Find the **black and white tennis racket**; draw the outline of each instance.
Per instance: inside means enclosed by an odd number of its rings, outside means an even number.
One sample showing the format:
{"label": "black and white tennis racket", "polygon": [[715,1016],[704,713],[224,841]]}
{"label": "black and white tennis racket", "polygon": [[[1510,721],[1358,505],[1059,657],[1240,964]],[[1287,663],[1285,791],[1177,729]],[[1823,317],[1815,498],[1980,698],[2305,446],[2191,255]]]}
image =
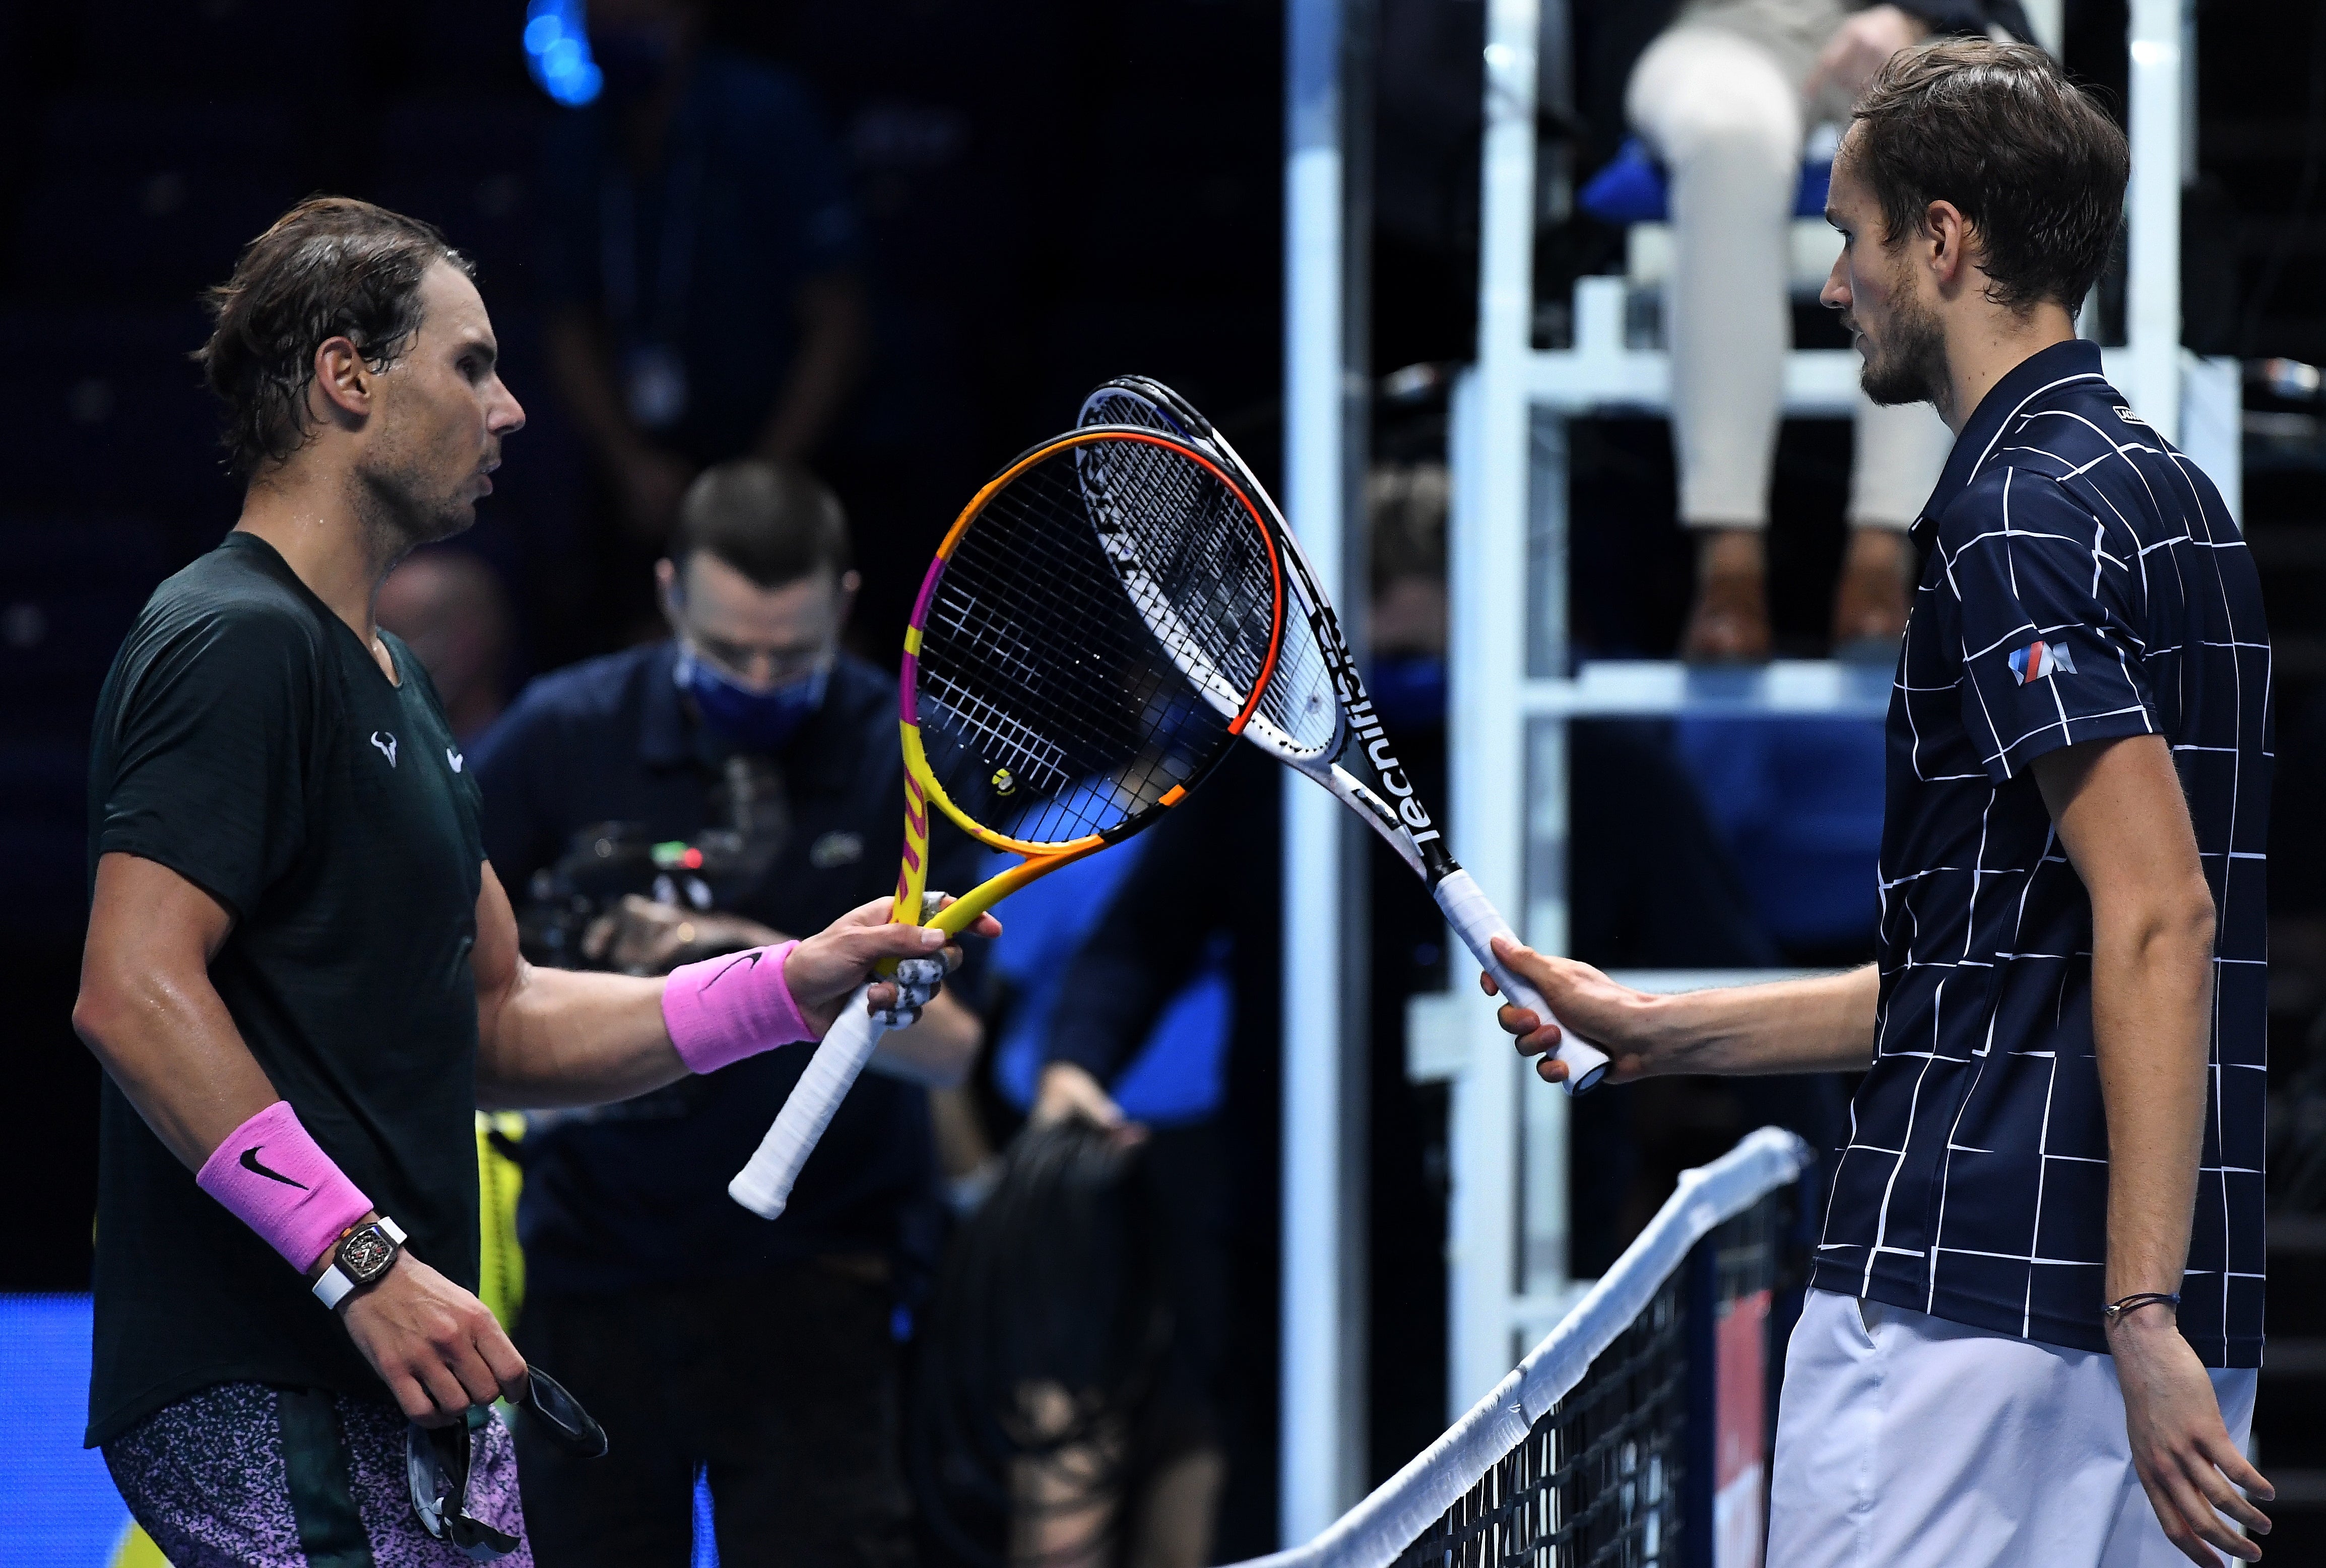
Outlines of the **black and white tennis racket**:
{"label": "black and white tennis racket", "polygon": [[[1142,830],[1187,795],[1227,751],[1270,690],[1290,600],[1266,515],[1209,448],[1146,429],[1079,429],[1037,445],[983,487],[959,515],[931,563],[905,637],[899,697],[907,818],[895,906],[956,936],[1017,887]],[[768,1219],[782,1212],[799,1171],[884,1032],[859,990],[822,1041],[758,1151],[728,1189],[739,1202]],[[938,912],[924,904],[932,805],[977,840],[1022,858]],[[1113,476],[1100,515],[1090,481],[1098,473]]]}
{"label": "black and white tennis racket", "polygon": [[[1287,599],[1282,645],[1270,685],[1242,731],[1243,738],[1323,786],[1372,827],[1423,881],[1456,932],[1510,1001],[1552,1023],[1555,1016],[1538,991],[1493,955],[1491,939],[1516,934],[1470,876],[1452,857],[1433,816],[1419,798],[1375,713],[1330,602],[1274,500],[1228,441],[1181,395],[1149,377],[1124,376],[1107,382],[1086,398],[1080,417],[1084,426],[1137,426],[1167,432],[1214,459],[1265,514],[1279,557]],[[1103,533],[1113,526],[1112,486],[1127,497],[1140,493],[1146,456],[1134,447],[1091,454],[1080,466],[1093,515]],[[1187,648],[1195,645],[1162,635],[1170,625],[1214,613],[1171,581],[1132,593],[1168,647]],[[1568,1088],[1577,1094],[1596,1087],[1606,1071],[1607,1055],[1564,1028],[1555,1057],[1568,1067]],[[1233,682],[1225,673],[1182,663],[1193,680],[1208,688]]]}

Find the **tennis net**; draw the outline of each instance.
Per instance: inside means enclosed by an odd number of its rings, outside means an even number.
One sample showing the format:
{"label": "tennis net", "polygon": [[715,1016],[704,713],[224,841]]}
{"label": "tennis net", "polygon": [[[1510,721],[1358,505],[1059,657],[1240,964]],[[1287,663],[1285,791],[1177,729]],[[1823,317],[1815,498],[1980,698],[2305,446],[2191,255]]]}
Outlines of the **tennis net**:
{"label": "tennis net", "polygon": [[1609,1272],[1510,1375],[1423,1452],[1314,1540],[1238,1568],[1737,1568],[1760,1563],[1768,1433],[1772,1310],[1778,1289],[1798,1279],[1800,1187],[1814,1159],[1807,1144],[1780,1128],[1762,1128],[1713,1164],[1685,1173],[1677,1191]]}

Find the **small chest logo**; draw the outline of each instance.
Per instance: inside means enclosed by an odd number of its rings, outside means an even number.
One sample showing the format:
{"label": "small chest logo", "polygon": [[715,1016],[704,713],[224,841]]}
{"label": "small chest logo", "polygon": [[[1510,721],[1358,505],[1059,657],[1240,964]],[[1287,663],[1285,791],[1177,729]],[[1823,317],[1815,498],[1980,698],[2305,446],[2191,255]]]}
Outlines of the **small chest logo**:
{"label": "small chest logo", "polygon": [[2060,673],[2079,674],[2066,643],[2048,643],[2037,641],[2026,646],[2013,650],[2008,656],[2009,665],[2018,684],[2023,685]]}
{"label": "small chest logo", "polygon": [[370,743],[386,757],[391,767],[396,766],[397,748],[398,744],[395,737],[391,733],[384,731],[373,731],[370,737]]}
{"label": "small chest logo", "polygon": [[831,869],[857,862],[862,856],[864,844],[861,834],[836,830],[821,836],[813,843],[808,855],[811,865],[819,869]]}
{"label": "small chest logo", "polygon": [[461,772],[464,765],[464,755],[449,747],[444,750],[451,770],[457,775]]}

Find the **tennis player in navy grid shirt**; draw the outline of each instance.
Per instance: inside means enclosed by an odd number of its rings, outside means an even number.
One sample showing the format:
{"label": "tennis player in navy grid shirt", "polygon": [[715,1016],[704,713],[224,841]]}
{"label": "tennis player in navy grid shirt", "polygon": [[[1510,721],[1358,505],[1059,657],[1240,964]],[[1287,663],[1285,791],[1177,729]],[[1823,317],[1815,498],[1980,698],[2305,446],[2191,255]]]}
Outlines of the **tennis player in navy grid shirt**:
{"label": "tennis player in navy grid shirt", "polygon": [[[1611,1050],[1618,1079],[1683,1072],[1864,1070],[1801,1318],[1789,1349],[1772,1478],[1768,1562],[1801,1565],[2153,1564],[2258,1557],[2269,1484],[2244,1460],[2263,1341],[2265,858],[2270,767],[2270,653],[2252,558],[2212,483],[2125,403],[2072,320],[2117,232],[2127,164],[2121,133],[2035,49],[1966,40],[1896,56],[1863,98],[1838,155],[1828,213],[1845,243],[1823,297],[1850,324],[1875,402],[1934,401],[1958,442],[1914,532],[1925,552],[1890,708],[1878,963],[1845,976],[1660,999],[1624,989],[1586,967],[1512,948],[1560,1019]],[[1530,1054],[1556,1044],[1559,1026],[1509,1007],[1502,1016]]]}

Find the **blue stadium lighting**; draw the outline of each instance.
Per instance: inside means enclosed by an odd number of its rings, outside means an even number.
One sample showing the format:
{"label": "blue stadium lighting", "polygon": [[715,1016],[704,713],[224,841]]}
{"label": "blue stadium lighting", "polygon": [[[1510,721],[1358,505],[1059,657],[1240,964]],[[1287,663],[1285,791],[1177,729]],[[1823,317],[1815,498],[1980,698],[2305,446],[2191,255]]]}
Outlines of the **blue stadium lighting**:
{"label": "blue stadium lighting", "polygon": [[602,72],[591,59],[581,0],[530,0],[523,39],[532,77],[554,100],[567,107],[580,107],[595,100],[602,87]]}

